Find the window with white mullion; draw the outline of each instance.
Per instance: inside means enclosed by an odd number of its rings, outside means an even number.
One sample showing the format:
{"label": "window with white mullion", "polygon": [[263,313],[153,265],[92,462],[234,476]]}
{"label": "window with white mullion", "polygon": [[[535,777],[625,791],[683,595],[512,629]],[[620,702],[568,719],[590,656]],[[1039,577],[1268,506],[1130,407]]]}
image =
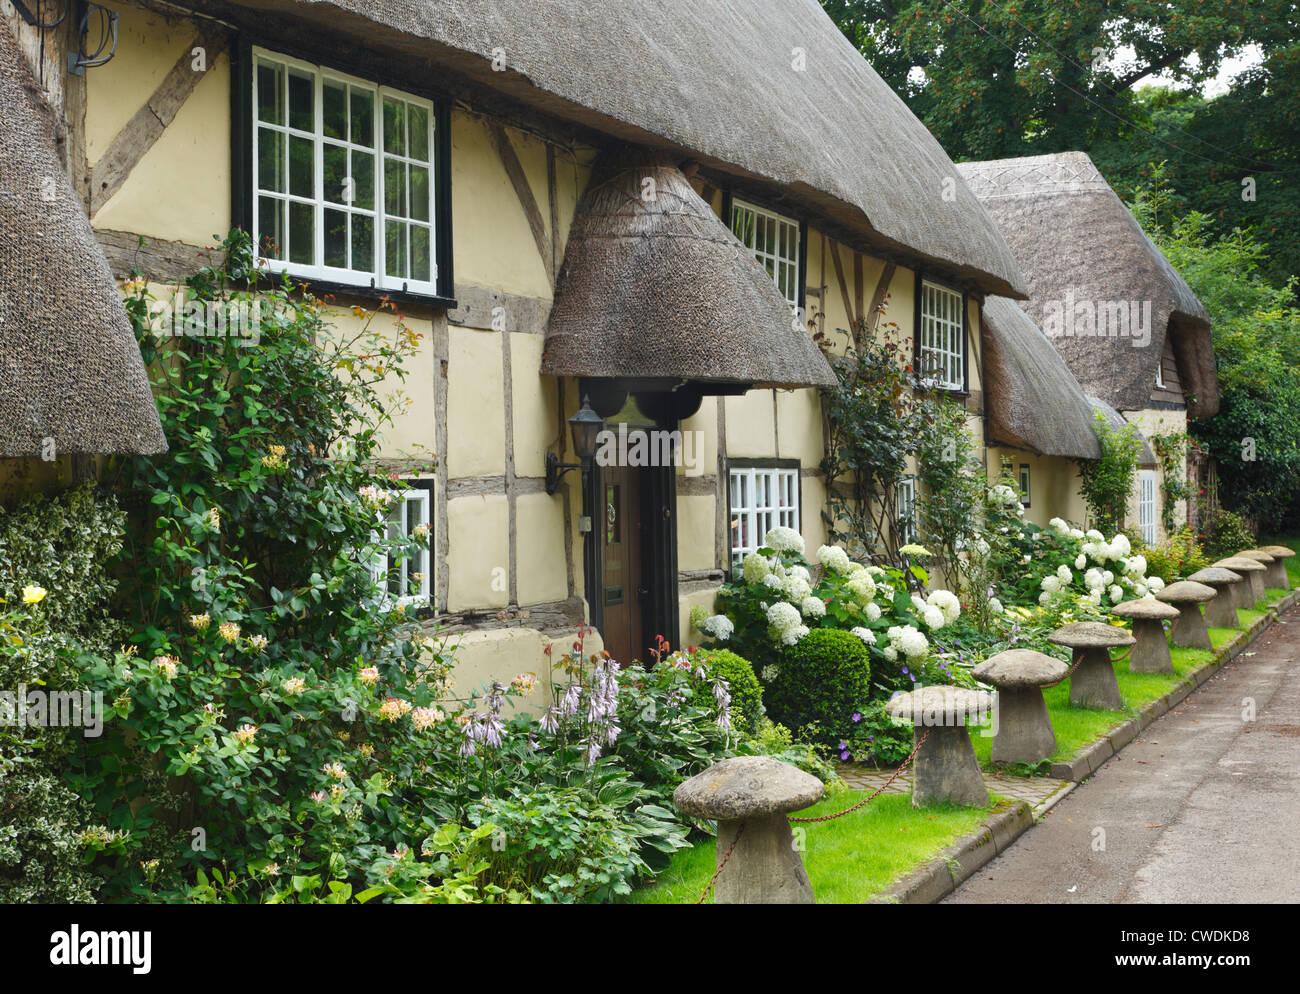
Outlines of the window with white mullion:
{"label": "window with white mullion", "polygon": [[1139,526],[1143,541],[1152,545],[1156,540],[1156,484],[1154,471],[1144,470],[1139,473]]}
{"label": "window with white mullion", "polygon": [[768,532],[773,528],[780,526],[799,530],[799,512],[798,469],[761,466],[731,469],[729,473],[732,553],[735,562],[760,548]]}
{"label": "window with white mullion", "polygon": [[800,282],[799,259],[800,251],[800,226],[796,220],[764,209],[738,199],[732,202],[731,229],[770,275],[779,290],[793,309],[801,305],[799,300]]}
{"label": "window with white mullion", "polygon": [[[429,604],[432,597],[430,538],[425,544],[403,554],[394,563],[387,552],[377,552],[372,558],[371,569],[387,600],[402,604]],[[426,489],[414,487],[406,491],[395,493],[386,512],[381,514],[378,522],[386,542],[406,542],[414,538],[417,528],[431,529],[432,513],[432,492]]]}
{"label": "window with white mullion", "polygon": [[961,390],[965,385],[964,354],[964,322],[962,318],[963,297],[962,293],[922,280],[920,299],[920,365],[923,376],[934,385],[947,389]]}

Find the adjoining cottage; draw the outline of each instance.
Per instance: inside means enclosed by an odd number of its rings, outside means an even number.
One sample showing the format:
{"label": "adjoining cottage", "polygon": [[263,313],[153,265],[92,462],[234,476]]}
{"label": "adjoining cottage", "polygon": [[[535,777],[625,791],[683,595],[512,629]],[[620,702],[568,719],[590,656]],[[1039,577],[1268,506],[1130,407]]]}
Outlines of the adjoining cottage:
{"label": "adjoining cottage", "polygon": [[[982,444],[986,397],[980,327],[987,297],[1023,297],[1025,280],[999,232],[939,145],[812,0],[752,4],[630,1],[611,8],[580,3],[288,1],[143,5],[123,0],[112,59],[75,75],[51,70],[47,96],[67,136],[71,182],[119,279],[138,266],[156,279],[181,279],[202,266],[213,236],[240,225],[253,233],[268,265],[335,297],[339,325],[353,327],[352,306],[391,297],[423,342],[405,387],[409,404],[386,439],[385,464],[410,486],[388,526],[432,528],[432,549],[408,572],[423,578],[391,592],[460,639],[458,681],[464,686],[527,669],[544,674],[543,648],[568,649],[576,625],[590,619],[618,659],[645,658],[655,635],[689,639],[689,607],[709,602],[731,565],[776,524],[798,529],[812,551],[825,539],[821,389],[832,382],[814,333],[842,348],[856,329],[904,343],[920,368],[943,370],[934,386],[961,401]],[[580,465],[569,423],[582,411],[578,426],[601,424],[615,456]],[[46,34],[47,65],[66,67],[68,50],[85,42],[73,30]]]}
{"label": "adjoining cottage", "polygon": [[[1186,432],[1188,420],[1213,416],[1219,408],[1218,387],[1207,311],[1147,235],[1084,152],[1069,153],[960,164],[961,174],[997,223],[1029,282],[1029,298],[1023,309],[1056,348],[1088,397],[1138,428],[1144,438]],[[1129,515],[1149,542],[1164,534],[1160,503],[1163,474],[1146,444]],[[1173,518],[1185,521],[1189,509],[1179,500]],[[1174,470],[1180,480],[1186,476],[1185,462]]]}

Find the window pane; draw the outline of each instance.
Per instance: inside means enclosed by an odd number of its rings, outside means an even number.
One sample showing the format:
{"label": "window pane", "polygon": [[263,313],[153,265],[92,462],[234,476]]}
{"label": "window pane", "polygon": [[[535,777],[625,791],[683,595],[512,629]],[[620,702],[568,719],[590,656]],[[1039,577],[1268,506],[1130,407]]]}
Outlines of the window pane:
{"label": "window pane", "polygon": [[414,165],[409,167],[410,193],[410,216],[417,220],[426,221],[430,219],[430,202],[429,169]]}
{"label": "window pane", "polygon": [[426,281],[432,280],[430,244],[430,229],[422,226],[412,225],[411,230],[411,279]]}
{"label": "window pane", "polygon": [[392,154],[401,155],[406,155],[405,120],[405,104],[398,102],[384,99],[383,111],[384,150]]}
{"label": "window pane", "polygon": [[411,105],[409,109],[409,119],[410,157],[426,163],[430,158],[430,121],[428,109],[420,106]]}
{"label": "window pane", "polygon": [[374,155],[354,150],[351,155],[354,199],[353,206],[368,210],[374,210]]}
{"label": "window pane", "polygon": [[351,110],[351,143],[369,148],[374,148],[374,96],[370,92],[353,89],[350,96]]}
{"label": "window pane", "polygon": [[355,198],[352,185],[349,181],[347,166],[348,154],[346,148],[326,143],[323,147],[323,195],[325,200],[333,203],[344,204],[351,203]]}
{"label": "window pane", "polygon": [[324,265],[339,268],[347,268],[348,216],[346,212],[326,209],[324,213],[325,256]]}
{"label": "window pane", "polygon": [[283,68],[265,63],[258,63],[257,87],[258,119],[269,123],[281,125],[285,123],[283,88]]}
{"label": "window pane", "polygon": [[258,223],[260,247],[261,253],[265,258],[283,260],[284,234],[284,202],[273,198],[263,196],[259,198],[258,209]]}
{"label": "window pane", "polygon": [[351,220],[352,228],[351,239],[352,253],[351,266],[353,270],[364,272],[373,272],[375,267],[374,252],[374,218],[353,214]]}
{"label": "window pane", "polygon": [[313,81],[310,77],[291,71],[289,77],[289,125],[295,129],[311,132],[315,132],[315,121],[313,91]]}
{"label": "window pane", "polygon": [[315,145],[312,140],[290,135],[289,146],[290,170],[289,168],[290,190],[293,195],[315,199],[315,164],[314,159]]}
{"label": "window pane", "polygon": [[406,225],[399,221],[389,221],[386,225],[386,263],[385,267],[387,275],[392,277],[407,278],[406,233]]}
{"label": "window pane", "polygon": [[322,91],[323,133],[329,137],[346,140],[348,135],[347,120],[347,90],[344,84],[331,81],[324,81]]}
{"label": "window pane", "polygon": [[263,127],[258,129],[258,169],[257,184],[259,189],[278,192],[285,192],[285,134]]}
{"label": "window pane", "polygon": [[294,263],[313,264],[315,251],[314,242],[315,218],[315,209],[314,205],[292,202],[289,206],[290,235],[289,242],[289,260]]}
{"label": "window pane", "polygon": [[385,210],[388,214],[399,217],[406,217],[406,192],[405,188],[406,174],[406,165],[401,161],[386,158],[384,164],[384,194]]}

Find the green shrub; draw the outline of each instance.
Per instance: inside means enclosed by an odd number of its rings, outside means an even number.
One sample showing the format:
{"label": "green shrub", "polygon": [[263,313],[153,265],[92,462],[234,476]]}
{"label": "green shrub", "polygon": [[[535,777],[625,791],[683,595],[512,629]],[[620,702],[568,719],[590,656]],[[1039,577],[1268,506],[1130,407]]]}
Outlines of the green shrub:
{"label": "green shrub", "polygon": [[1242,517],[1234,512],[1228,511],[1220,507],[1214,507],[1203,510],[1199,539],[1210,562],[1234,555],[1243,550],[1253,548],[1256,540],[1250,528]]}
{"label": "green shrub", "polygon": [[760,720],[765,712],[761,686],[749,662],[730,650],[714,649],[697,651],[692,657],[692,661],[703,667],[710,682],[696,691],[697,697],[712,697],[711,681],[715,678],[721,678],[727,681],[730,696],[733,726],[740,732],[750,732],[758,728]]}
{"label": "green shrub", "polygon": [[862,640],[848,632],[832,629],[816,629],[811,631],[787,653],[767,691],[767,703],[773,719],[797,731],[811,725],[818,725],[818,740],[829,743],[841,741],[852,727],[852,716],[867,704],[871,695],[869,651]]}
{"label": "green shrub", "polygon": [[1167,584],[1183,579],[1207,566],[1210,562],[1192,530],[1185,526],[1156,545],[1143,545],[1135,548],[1147,559],[1147,576],[1158,576]]}

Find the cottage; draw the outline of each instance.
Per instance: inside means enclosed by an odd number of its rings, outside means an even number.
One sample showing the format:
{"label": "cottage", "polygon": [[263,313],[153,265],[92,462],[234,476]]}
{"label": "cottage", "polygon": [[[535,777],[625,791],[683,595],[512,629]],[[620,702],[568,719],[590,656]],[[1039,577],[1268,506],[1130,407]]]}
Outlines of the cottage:
{"label": "cottage", "polygon": [[[967,410],[978,441],[985,442],[986,378],[986,299],[1024,297],[1022,272],[992,221],[937,143],[812,0],[699,4],[634,0],[610,9],[563,0],[545,4],[449,0],[386,5],[367,0],[120,3],[111,4],[115,46],[101,45],[94,23],[41,31],[15,16],[9,24],[34,66],[45,49],[43,95],[64,140],[71,186],[116,277],[138,266],[157,280],[181,279],[204,263],[213,235],[241,225],[253,233],[268,265],[335,296],[339,325],[357,321],[350,308],[390,297],[424,341],[406,385],[407,405],[385,441],[385,461],[410,487],[388,524],[400,530],[427,524],[435,538],[424,562],[393,592],[459,638],[459,678],[466,684],[540,666],[546,646],[569,646],[575,625],[588,620],[616,658],[644,658],[655,635],[690,640],[689,607],[709,603],[730,566],[776,524],[797,528],[814,551],[824,539],[823,421],[818,392],[835,382],[814,334],[842,349],[856,329],[901,342]],[[631,460],[631,438],[655,431],[673,438],[674,459]],[[1008,435],[1058,460],[1088,447],[1075,423],[1064,448],[1037,436]],[[1035,389],[1002,346],[996,372]],[[615,459],[594,457],[598,430],[613,434]]]}
{"label": "cottage", "polygon": [[[1084,152],[961,164],[961,173],[997,223],[1029,281],[1029,298],[1023,308],[1065,361],[1084,393],[1114,424],[1133,423],[1144,438],[1185,432],[1189,419],[1212,417],[1218,410],[1218,386],[1207,312],[1195,295],[1144,232]],[[1144,441],[1129,517],[1150,542],[1164,534],[1161,494],[1166,481],[1150,442]],[[1186,520],[1189,510],[1181,499],[1172,510],[1174,520]],[[1172,471],[1179,480],[1187,475],[1186,462]],[[1071,513],[1062,516],[1080,518],[1077,506]]]}

